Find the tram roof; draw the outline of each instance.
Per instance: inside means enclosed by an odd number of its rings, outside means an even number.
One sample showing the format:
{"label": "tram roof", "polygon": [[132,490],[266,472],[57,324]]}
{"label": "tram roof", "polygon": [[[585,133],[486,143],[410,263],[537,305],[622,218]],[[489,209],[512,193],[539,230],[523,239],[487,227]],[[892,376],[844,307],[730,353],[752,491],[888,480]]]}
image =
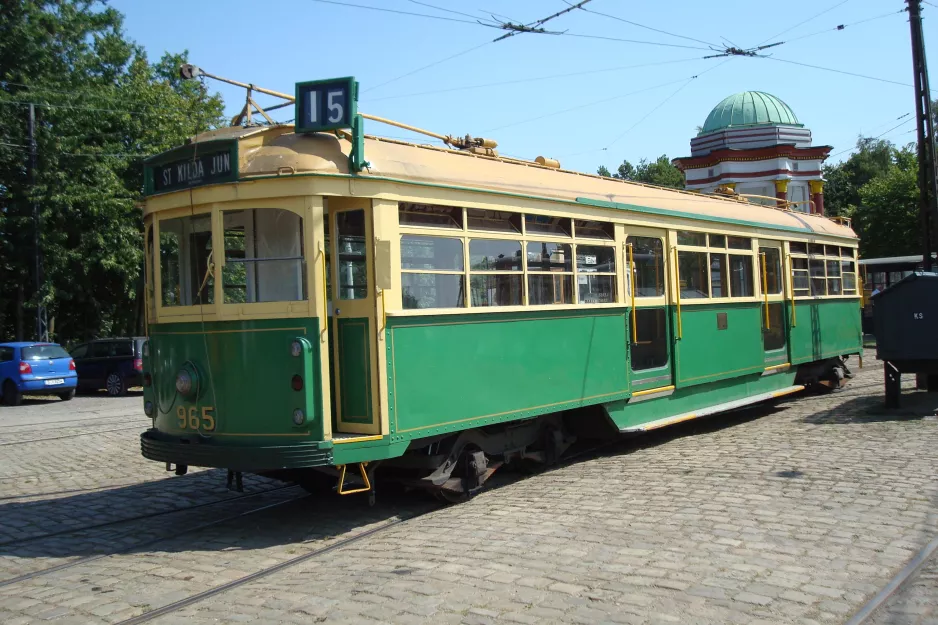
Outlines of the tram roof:
{"label": "tram roof", "polygon": [[[822,216],[789,211],[732,198],[721,198],[542,166],[535,163],[370,136],[365,136],[364,155],[370,166],[357,175],[363,179],[388,179],[420,184],[575,202],[582,204],[681,218],[688,218],[856,239],[853,229]],[[290,167],[295,174],[349,175],[350,140],[330,134],[295,134],[291,125],[267,127],[232,127],[201,134],[193,139],[193,143],[235,139],[238,143],[238,174],[241,179],[277,175]]]}

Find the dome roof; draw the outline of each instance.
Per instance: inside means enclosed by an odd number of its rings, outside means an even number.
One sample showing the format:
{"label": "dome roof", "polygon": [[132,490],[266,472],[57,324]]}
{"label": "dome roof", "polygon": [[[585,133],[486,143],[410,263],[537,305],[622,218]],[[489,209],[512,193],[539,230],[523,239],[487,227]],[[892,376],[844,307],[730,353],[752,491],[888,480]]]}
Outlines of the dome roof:
{"label": "dome roof", "polygon": [[757,91],[746,91],[729,96],[714,107],[708,116],[699,135],[733,127],[760,125],[785,125],[802,126],[790,107],[778,98],[768,93]]}

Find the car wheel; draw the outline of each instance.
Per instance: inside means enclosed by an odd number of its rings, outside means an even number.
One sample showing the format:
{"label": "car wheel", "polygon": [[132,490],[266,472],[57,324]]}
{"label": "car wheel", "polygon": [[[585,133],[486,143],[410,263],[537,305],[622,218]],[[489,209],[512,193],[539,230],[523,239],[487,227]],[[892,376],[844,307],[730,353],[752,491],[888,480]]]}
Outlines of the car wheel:
{"label": "car wheel", "polygon": [[122,396],[126,394],[126,387],[122,376],[118,373],[115,372],[108,375],[106,379],[106,386],[107,394],[112,397]]}
{"label": "car wheel", "polygon": [[76,393],[75,389],[70,390],[59,394],[60,400],[67,401],[73,399]]}
{"label": "car wheel", "polygon": [[3,386],[3,392],[2,399],[4,404],[8,406],[19,406],[22,402],[22,395],[16,385],[11,380],[7,380]]}

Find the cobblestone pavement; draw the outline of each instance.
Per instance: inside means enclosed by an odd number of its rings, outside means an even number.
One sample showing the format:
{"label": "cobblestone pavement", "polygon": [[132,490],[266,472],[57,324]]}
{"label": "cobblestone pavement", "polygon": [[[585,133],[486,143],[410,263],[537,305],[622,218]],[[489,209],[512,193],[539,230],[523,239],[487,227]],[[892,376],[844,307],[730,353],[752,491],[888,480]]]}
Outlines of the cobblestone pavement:
{"label": "cobblestone pavement", "polygon": [[883,606],[875,613],[869,621],[869,625],[938,625],[938,558],[931,558],[919,573],[906,584]]}
{"label": "cobblestone pavement", "polygon": [[[780,403],[682,425],[613,445],[600,454],[535,476],[504,475],[495,486],[465,504],[441,508],[419,496],[382,496],[373,509],[361,498],[304,498],[261,477],[244,480],[258,497],[216,503],[231,496],[217,470],[167,478],[161,466],[140,459],[138,446],[139,399],[76,398],[73,402],[0,410],[0,443],[30,440],[18,433],[43,426],[67,428],[54,440],[0,446],[0,544],[0,622],[116,623],[406,516],[420,515],[362,540],[158,618],[153,622],[360,623],[844,623],[938,532],[938,485],[935,466],[938,422],[929,417],[938,398],[906,390],[902,410],[883,409],[881,368],[868,351],[868,365],[844,392],[822,396],[797,396]],[[932,563],[876,617],[879,623],[927,623],[938,603],[937,565]],[[281,505],[199,531],[199,523],[223,518],[261,504]],[[121,415],[138,430],[96,425],[111,432],[70,436],[95,429],[83,419],[121,424]],[[63,563],[71,567],[4,585],[2,580]],[[45,538],[40,535],[112,520],[116,524]],[[159,516],[120,523],[147,512]],[[168,539],[140,546],[141,540]]]}

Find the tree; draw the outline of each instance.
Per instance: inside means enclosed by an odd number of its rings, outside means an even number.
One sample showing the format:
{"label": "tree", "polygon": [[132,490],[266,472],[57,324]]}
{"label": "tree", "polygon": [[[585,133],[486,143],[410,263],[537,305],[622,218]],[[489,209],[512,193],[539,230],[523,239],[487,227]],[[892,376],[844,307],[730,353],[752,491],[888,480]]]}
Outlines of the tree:
{"label": "tree", "polygon": [[181,143],[187,136],[223,123],[221,97],[208,94],[200,82],[180,82],[175,71],[186,55],[166,55],[156,64],[150,64],[142,50],[122,35],[122,16],[97,0],[13,0],[0,7],[0,106],[7,115],[0,116],[0,142],[26,146],[25,101],[36,106],[39,161],[34,186],[25,173],[26,152],[23,148],[0,149],[0,239],[4,261],[0,266],[0,293],[16,295],[0,298],[0,336],[31,336],[32,321],[20,322],[25,304],[35,307],[31,208],[34,201],[40,205],[41,248],[44,261],[45,287],[40,295],[55,323],[55,339],[65,341],[100,335],[137,333],[141,319],[142,218],[135,204],[143,188],[142,158]]}
{"label": "tree", "polygon": [[902,150],[895,150],[887,170],[882,174],[873,178],[858,190],[860,201],[853,213],[855,227],[860,237],[860,255],[869,258],[917,254],[921,252],[921,228],[919,208],[918,169],[917,158],[909,147]]}
{"label": "tree", "polygon": [[[667,155],[661,155],[654,162],[641,159],[637,167],[632,165],[629,161],[625,160],[619,166],[616,173],[610,175],[611,177],[638,182],[673,188],[684,189],[684,174],[673,165]],[[611,172],[604,166],[600,166],[597,174],[609,177]]]}
{"label": "tree", "polygon": [[887,140],[859,137],[857,143],[857,151],[844,162],[833,165],[824,165],[823,174],[826,181],[824,191],[826,213],[831,216],[850,216],[860,201],[859,189],[870,181],[887,173],[893,162],[896,148]]}

